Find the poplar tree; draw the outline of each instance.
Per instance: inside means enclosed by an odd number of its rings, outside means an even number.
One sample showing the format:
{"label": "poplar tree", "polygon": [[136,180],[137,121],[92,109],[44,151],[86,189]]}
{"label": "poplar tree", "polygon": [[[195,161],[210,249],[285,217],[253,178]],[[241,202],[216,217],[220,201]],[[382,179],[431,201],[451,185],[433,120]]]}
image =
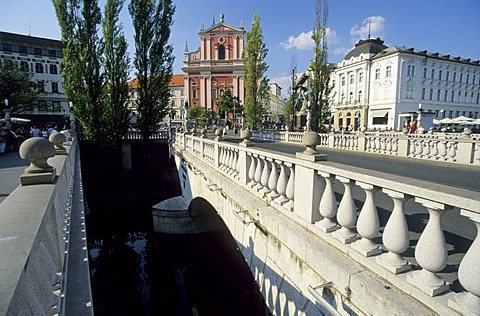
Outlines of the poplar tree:
{"label": "poplar tree", "polygon": [[245,88],[244,112],[247,126],[252,129],[257,129],[261,127],[264,115],[268,112],[269,99],[268,80],[265,76],[268,66],[265,61],[268,51],[263,39],[262,29],[260,25],[261,16],[255,12],[251,30],[246,32],[246,43],[242,57],[246,68],[244,76]]}
{"label": "poplar tree", "polygon": [[163,118],[171,112],[169,84],[173,73],[173,47],[168,43],[171,31],[170,28],[173,23],[173,16],[175,8],[171,0],[132,0],[129,6],[129,11],[132,18],[134,33],[135,57],[134,55],[133,63],[138,81],[138,96],[136,103],[138,114],[137,120],[142,134],[144,142],[148,144],[150,136],[161,122]]}
{"label": "poplar tree", "polygon": [[86,137],[92,141],[102,143],[102,108],[101,98],[103,86],[101,41],[97,31],[101,21],[101,13],[97,0],[52,0],[61,30],[64,47],[64,56],[60,66],[66,96],[69,101],[73,103],[73,112],[75,116],[81,123]]}
{"label": "poplar tree", "polygon": [[316,0],[316,20],[315,27],[312,34],[312,38],[314,42],[314,58],[311,63],[310,67],[311,71],[310,92],[311,101],[310,105],[311,117],[310,126],[313,131],[319,131],[323,122],[327,119],[330,114],[329,97],[332,88],[330,85],[330,75],[332,70],[327,61],[328,54],[327,53],[328,47],[326,38],[328,14],[328,4],[327,0]]}
{"label": "poplar tree", "polygon": [[107,0],[102,26],[104,42],[103,49],[103,60],[105,76],[105,83],[103,89],[103,124],[102,129],[105,137],[106,143],[116,149],[120,148],[122,138],[128,130],[129,118],[128,99],[129,99],[127,82],[130,68],[130,62],[127,51],[128,47],[127,42],[123,33],[123,28],[119,21],[119,15],[125,0]]}

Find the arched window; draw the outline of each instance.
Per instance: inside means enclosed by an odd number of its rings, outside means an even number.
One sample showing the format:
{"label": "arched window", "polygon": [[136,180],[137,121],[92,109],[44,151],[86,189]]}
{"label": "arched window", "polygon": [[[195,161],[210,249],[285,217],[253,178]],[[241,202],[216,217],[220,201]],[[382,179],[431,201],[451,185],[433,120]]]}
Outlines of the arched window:
{"label": "arched window", "polygon": [[224,60],[225,58],[225,46],[223,45],[219,45],[218,50],[218,59],[220,60]]}

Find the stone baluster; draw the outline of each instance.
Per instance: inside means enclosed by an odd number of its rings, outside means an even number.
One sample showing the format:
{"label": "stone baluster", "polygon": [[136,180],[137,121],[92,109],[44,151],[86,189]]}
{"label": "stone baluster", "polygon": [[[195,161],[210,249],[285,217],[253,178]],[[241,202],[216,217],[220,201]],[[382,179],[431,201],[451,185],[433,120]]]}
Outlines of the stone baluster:
{"label": "stone baluster", "polygon": [[287,210],[292,211],[293,211],[294,205],[294,199],[295,179],[295,174],[293,165],[290,163],[285,163],[286,167],[290,168],[289,169],[289,173],[288,180],[286,188],[285,196],[286,196],[288,200],[283,204],[282,204]]}
{"label": "stone baluster", "polygon": [[364,189],[366,197],[357,222],[357,230],[362,238],[352,244],[352,247],[366,257],[373,256],[381,253],[382,251],[380,247],[371,240],[379,235],[379,219],[377,209],[375,205],[374,196],[378,192],[379,188],[369,184],[356,181],[358,186]]}
{"label": "stone baluster", "polygon": [[228,169],[230,171],[228,172],[230,175],[234,175],[235,171],[234,158],[235,160],[235,151],[233,149],[229,149]]}
{"label": "stone baluster", "polygon": [[438,157],[439,152],[438,149],[438,144],[439,142],[435,140],[436,141],[432,141],[432,143],[431,154],[434,159],[437,159]]}
{"label": "stone baluster", "polygon": [[380,147],[381,151],[385,152],[386,148],[386,139],[384,138],[381,139],[381,143]]}
{"label": "stone baluster", "polygon": [[219,170],[223,170],[224,166],[224,162],[225,150],[224,148],[219,146],[219,160],[218,158],[219,166]]}
{"label": "stone baluster", "polygon": [[411,269],[411,264],[400,255],[406,251],[409,245],[409,232],[404,210],[405,204],[412,197],[393,190],[383,189],[383,192],[392,198],[394,205],[393,210],[384,229],[382,239],[384,245],[388,252],[376,258],[376,262],[394,274],[398,274]]}
{"label": "stone baluster", "polygon": [[249,167],[248,176],[248,180],[250,180],[247,184],[248,186],[253,187],[255,184],[255,173],[256,169],[257,159],[254,155],[251,155],[251,162]]}
{"label": "stone baluster", "polygon": [[436,202],[416,197],[416,201],[426,207],[429,213],[429,220],[416,246],[415,253],[415,258],[422,270],[414,272],[407,276],[407,281],[417,287],[431,296],[435,296],[449,290],[449,284],[435,274],[440,271],[446,266],[448,254],[445,239],[441,225],[441,218],[443,214],[451,208],[441,203]]}
{"label": "stone baluster", "polygon": [[252,188],[258,191],[262,188],[261,179],[261,174],[262,176],[264,162],[262,157],[258,156],[257,159],[257,163],[255,173],[255,186]]}
{"label": "stone baluster", "polygon": [[270,158],[266,159],[269,161],[271,165],[269,178],[268,181],[268,187],[270,191],[267,195],[268,199],[271,201],[275,199],[280,195],[277,191],[278,175],[276,164],[274,160],[275,159]]}
{"label": "stone baluster", "polygon": [[337,203],[334,190],[333,189],[333,184],[334,176],[329,173],[318,171],[318,173],[325,181],[325,186],[320,202],[319,207],[319,211],[323,219],[315,223],[315,226],[321,230],[328,233],[337,230],[338,226],[333,220],[337,213]]}
{"label": "stone baluster", "polygon": [[260,181],[262,185],[262,190],[261,188],[260,193],[265,195],[271,192],[270,187],[269,189],[268,185],[270,174],[270,168],[269,163],[267,158],[265,157]]}
{"label": "stone baluster", "polygon": [[438,143],[439,154],[443,160],[446,160],[447,150],[447,141],[442,141]]}
{"label": "stone baluster", "polygon": [[240,170],[238,163],[239,165],[239,153],[238,151],[234,151],[233,164],[233,174],[236,178],[237,177],[239,173],[239,168]]}
{"label": "stone baluster", "polygon": [[454,159],[456,157],[457,147],[458,146],[457,143],[453,142],[451,142],[450,145],[450,147],[448,151],[448,156],[451,158],[449,159]]}
{"label": "stone baluster", "polygon": [[417,139],[415,142],[415,155],[418,156],[422,154],[422,149],[423,145],[422,147],[423,140]]}
{"label": "stone baluster", "polygon": [[288,177],[286,172],[286,168],[285,164],[281,161],[279,161],[280,171],[279,178],[278,176],[277,190],[279,197],[274,200],[274,202],[280,205],[281,205],[287,201],[289,200],[286,196],[286,189],[288,181]]}
{"label": "stone baluster", "polygon": [[356,209],[352,193],[351,191],[352,187],[352,180],[343,177],[337,176],[337,178],[344,186],[344,193],[342,198],[340,202],[337,214],[337,221],[341,228],[334,232],[332,236],[340,241],[345,244],[349,244],[357,239],[357,235],[351,230],[355,225],[357,217],[356,214]]}
{"label": "stone baluster", "polygon": [[423,154],[428,160],[430,153],[430,142],[426,140],[423,142],[424,146]]}
{"label": "stone baluster", "polygon": [[460,283],[467,292],[458,293],[448,301],[448,306],[464,315],[478,315],[480,310],[480,276],[478,267],[480,260],[480,213],[465,210],[461,210],[460,214],[470,218],[476,226],[477,233],[476,237],[468,250],[460,264],[458,272],[458,276]]}

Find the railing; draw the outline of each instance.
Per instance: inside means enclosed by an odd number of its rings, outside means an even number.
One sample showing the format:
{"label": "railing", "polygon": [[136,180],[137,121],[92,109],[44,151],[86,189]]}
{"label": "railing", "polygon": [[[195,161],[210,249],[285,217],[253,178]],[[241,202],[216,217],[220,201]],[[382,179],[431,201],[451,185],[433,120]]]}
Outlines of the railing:
{"label": "railing", "polygon": [[[301,154],[296,157],[258,150],[253,147],[244,147],[179,133],[176,144],[180,149],[191,153],[254,194],[285,214],[294,214],[292,218],[354,260],[359,262],[388,283],[392,283],[407,295],[411,295],[437,313],[443,315],[459,314],[470,315],[477,313],[480,300],[478,265],[480,258],[480,239],[475,231],[471,237],[473,242],[464,255],[456,252],[450,255],[442,224],[442,217],[453,216],[461,222],[460,232],[454,228],[449,232],[460,234],[465,227],[480,229],[480,193],[424,182],[419,180],[414,183],[402,177],[360,169],[329,162],[315,163],[311,156]],[[337,147],[355,148],[357,136],[353,135],[345,136],[340,135],[329,138]],[[397,145],[381,141],[378,136],[365,136],[375,149],[394,152]],[[416,221],[426,224],[421,232],[410,230],[406,220],[414,217],[412,213],[424,215]],[[384,227],[380,226],[379,214],[381,210],[389,215]],[[451,284],[459,281],[463,288],[452,290]]]}
{"label": "railing", "polygon": [[[407,157],[432,161],[474,165],[480,165],[480,135],[461,134],[431,133],[425,134],[381,133],[368,132],[370,133],[364,133],[348,134],[320,133],[320,147],[343,150],[347,150],[395,156],[400,157]],[[291,132],[264,130],[262,131],[252,131],[252,138],[261,140],[286,142],[298,144],[302,143],[303,132]]]}
{"label": "railing", "polygon": [[[129,141],[138,140],[143,140],[143,136],[141,132],[137,131],[129,131],[124,135],[125,136],[121,139]],[[168,141],[168,131],[159,131],[154,133],[150,136],[150,140],[159,140]]]}
{"label": "railing", "polygon": [[[73,144],[66,146],[68,152],[56,155],[52,145],[53,157],[48,160],[49,166],[56,168],[49,172],[24,174],[22,180],[23,185],[14,190],[0,205],[0,315],[88,315],[93,314],[93,310],[89,275],[82,187],[81,181],[79,151],[77,141],[73,140]],[[41,156],[51,151],[44,148],[39,151],[32,150],[28,156],[33,158],[32,165]]]}

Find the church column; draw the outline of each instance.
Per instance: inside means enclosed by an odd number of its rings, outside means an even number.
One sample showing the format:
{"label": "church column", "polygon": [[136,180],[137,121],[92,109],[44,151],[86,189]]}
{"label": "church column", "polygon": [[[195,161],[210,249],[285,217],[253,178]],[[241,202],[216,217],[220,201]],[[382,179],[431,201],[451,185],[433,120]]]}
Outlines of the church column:
{"label": "church column", "polygon": [[233,39],[233,59],[238,59],[237,53],[238,45],[238,36],[234,36]]}
{"label": "church column", "polygon": [[205,98],[205,78],[206,77],[202,76],[200,78],[200,99],[201,104],[198,104],[204,107],[206,107]]}
{"label": "church column", "polygon": [[231,45],[225,45],[225,56],[226,60],[229,60],[230,58],[230,51]]}
{"label": "church column", "polygon": [[207,57],[204,59],[209,60],[213,59],[212,58],[211,53],[211,42],[210,38],[211,37],[207,38]]}
{"label": "church column", "polygon": [[239,99],[243,104],[245,100],[245,92],[244,81],[243,77],[239,77]]}
{"label": "church column", "polygon": [[200,60],[204,60],[205,58],[205,39],[204,37],[200,37]]}
{"label": "church column", "polygon": [[[190,81],[188,76],[184,76],[184,86],[185,102],[188,102],[189,106],[192,106],[192,104],[189,98],[190,92]],[[180,107],[178,115],[182,118],[183,118],[183,115],[181,115],[185,109]]]}
{"label": "church column", "polygon": [[212,77],[210,76],[209,75],[206,79],[206,98],[207,96],[206,103],[206,108],[209,109],[213,109],[212,104],[212,94],[211,96],[212,90],[212,80],[211,82]]}
{"label": "church column", "polygon": [[234,97],[238,97],[238,76],[234,76],[231,78],[233,78],[232,82],[233,88],[233,95]]}

